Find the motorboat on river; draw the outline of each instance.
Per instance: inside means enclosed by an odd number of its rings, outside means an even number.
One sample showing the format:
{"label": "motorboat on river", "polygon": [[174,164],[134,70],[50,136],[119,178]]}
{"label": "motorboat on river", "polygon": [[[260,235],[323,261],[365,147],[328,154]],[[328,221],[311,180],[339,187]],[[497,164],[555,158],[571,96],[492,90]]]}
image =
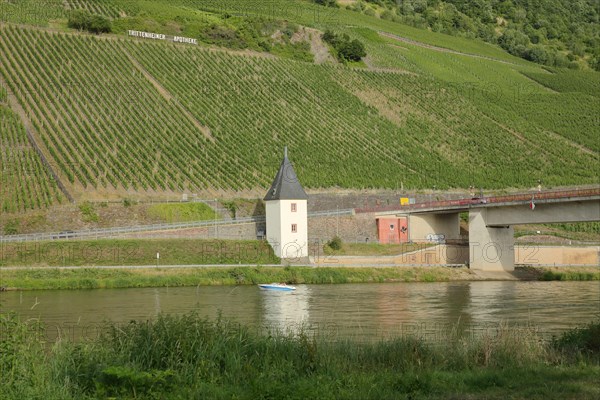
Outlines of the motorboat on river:
{"label": "motorboat on river", "polygon": [[288,285],[285,283],[271,283],[269,284],[261,284],[257,285],[262,289],[265,290],[286,291],[292,291],[297,290],[295,286]]}

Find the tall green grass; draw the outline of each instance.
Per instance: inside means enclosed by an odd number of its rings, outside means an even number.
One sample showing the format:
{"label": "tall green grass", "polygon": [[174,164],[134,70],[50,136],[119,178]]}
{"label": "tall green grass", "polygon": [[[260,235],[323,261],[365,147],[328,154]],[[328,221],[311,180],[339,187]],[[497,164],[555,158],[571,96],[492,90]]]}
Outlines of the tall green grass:
{"label": "tall green grass", "polygon": [[596,281],[600,280],[600,272],[576,271],[567,271],[563,272],[559,271],[544,271],[539,280],[546,281]]}
{"label": "tall green grass", "polygon": [[272,249],[266,242],[246,240],[174,239],[101,239],[74,241],[70,240],[28,243],[8,243],[3,245],[0,255],[0,266],[25,266],[29,267],[62,266],[111,266],[156,265],[157,261],[156,254],[159,253],[158,265],[200,265],[223,264],[277,264],[281,261],[274,254]]}
{"label": "tall green grass", "polygon": [[[460,394],[461,398],[595,398],[600,392],[595,382],[600,369],[597,346],[585,351],[565,346],[564,341],[542,342],[533,329],[516,330],[504,325],[469,338],[454,332],[446,332],[434,343],[414,336],[364,342],[314,335],[308,331],[292,334],[273,332],[269,335],[259,334],[245,327],[222,320],[207,320],[191,314],[180,316],[161,315],[155,321],[131,322],[123,326],[109,324],[98,338],[77,343],[63,341],[55,344],[46,352],[40,338],[40,326],[21,321],[14,315],[0,315],[2,360],[2,383],[0,395],[3,399],[41,398],[80,399],[116,397],[121,398],[178,399],[186,398],[237,399],[284,399],[331,398],[357,399],[448,398]],[[597,332],[600,322],[595,322],[577,332]],[[585,334],[576,333],[579,341],[587,341]]]}
{"label": "tall green grass", "polygon": [[149,216],[166,222],[190,222],[195,221],[220,219],[212,208],[206,204],[202,203],[174,203],[169,204],[156,204],[149,207],[147,212]]}
{"label": "tall green grass", "polygon": [[58,269],[52,268],[3,270],[0,282],[0,286],[22,290],[85,289],[116,288],[204,286],[221,285],[249,285],[267,282],[286,282],[290,284],[333,284],[356,283],[411,282],[422,282],[447,281],[465,279],[467,268],[424,267],[420,268],[340,268],[329,267],[325,268],[301,267],[267,267],[257,266],[253,267],[150,268],[140,269]]}

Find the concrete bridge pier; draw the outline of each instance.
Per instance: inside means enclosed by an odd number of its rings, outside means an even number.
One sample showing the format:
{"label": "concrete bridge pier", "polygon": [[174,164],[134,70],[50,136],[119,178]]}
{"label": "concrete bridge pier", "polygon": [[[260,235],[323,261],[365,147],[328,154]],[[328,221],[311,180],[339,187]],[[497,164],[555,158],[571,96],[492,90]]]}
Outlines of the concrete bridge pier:
{"label": "concrete bridge pier", "polygon": [[469,210],[469,239],[470,261],[470,268],[475,270],[492,271],[514,271],[515,252],[514,247],[514,228],[509,225],[498,225],[490,226],[488,212],[489,214],[489,208],[479,208]]}

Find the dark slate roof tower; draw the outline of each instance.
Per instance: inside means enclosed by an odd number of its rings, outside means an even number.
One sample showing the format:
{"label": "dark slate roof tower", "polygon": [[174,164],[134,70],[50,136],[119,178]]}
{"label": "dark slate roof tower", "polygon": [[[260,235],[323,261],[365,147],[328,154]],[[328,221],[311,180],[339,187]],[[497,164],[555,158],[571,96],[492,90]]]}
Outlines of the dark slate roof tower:
{"label": "dark slate roof tower", "polygon": [[308,196],[301,185],[297,177],[292,165],[287,156],[287,147],[285,147],[284,156],[276,176],[268,192],[264,199],[265,201],[276,200],[307,200]]}

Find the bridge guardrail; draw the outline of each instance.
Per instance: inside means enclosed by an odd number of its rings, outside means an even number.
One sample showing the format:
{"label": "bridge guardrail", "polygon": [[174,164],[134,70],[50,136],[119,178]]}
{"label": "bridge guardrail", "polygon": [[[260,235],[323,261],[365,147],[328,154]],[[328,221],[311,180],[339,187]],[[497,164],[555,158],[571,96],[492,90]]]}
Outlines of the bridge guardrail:
{"label": "bridge guardrail", "polygon": [[516,202],[522,201],[543,200],[579,197],[587,197],[600,196],[600,188],[594,188],[590,189],[581,189],[557,191],[535,192],[520,193],[512,195],[468,198],[462,199],[426,202],[402,206],[375,207],[369,208],[357,208],[355,213],[370,213],[394,211],[413,211],[423,209],[430,209],[467,206],[471,206],[483,204],[490,204]]}

